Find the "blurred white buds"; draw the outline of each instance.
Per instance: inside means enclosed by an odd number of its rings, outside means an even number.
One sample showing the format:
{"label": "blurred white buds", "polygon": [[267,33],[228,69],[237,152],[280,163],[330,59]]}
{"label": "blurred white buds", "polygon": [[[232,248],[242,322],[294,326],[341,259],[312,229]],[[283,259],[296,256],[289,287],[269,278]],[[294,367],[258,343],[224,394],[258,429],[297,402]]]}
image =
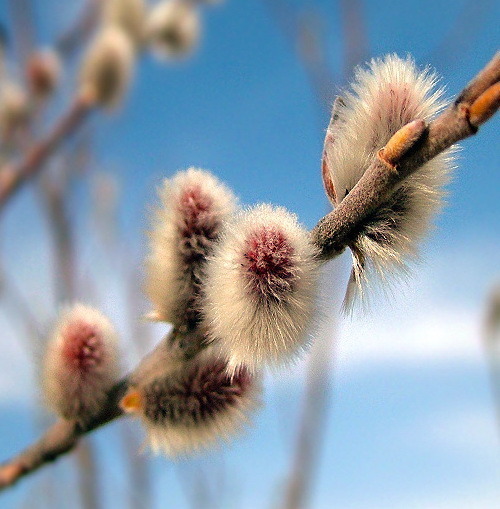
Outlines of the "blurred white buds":
{"label": "blurred white buds", "polygon": [[144,0],[106,0],[103,4],[103,9],[102,20],[104,25],[114,25],[122,29],[131,39],[137,45],[141,43],[144,35],[144,27],[146,15],[146,8]]}
{"label": "blurred white buds", "polygon": [[5,140],[15,134],[17,130],[24,126],[28,120],[30,113],[30,106],[27,95],[23,89],[15,83],[10,81],[6,81],[0,84],[0,137]]}
{"label": "blurred white buds", "polygon": [[112,25],[108,25],[103,27],[91,44],[83,60],[80,77],[82,91],[93,95],[97,103],[103,106],[112,106],[117,104],[125,93],[131,79],[135,56],[134,48],[130,38],[123,29]]}
{"label": "blurred white buds", "polygon": [[228,374],[226,363],[214,355],[209,349],[199,354],[193,359],[182,364],[173,370],[166,370],[165,374],[143,384],[133,385],[121,401],[121,406],[124,411],[140,417],[146,429],[150,446],[156,452],[162,452],[168,455],[188,453],[207,446],[220,439],[228,439],[240,430],[248,420],[248,414],[258,405],[261,388],[260,381],[245,368],[236,371],[232,376]]}
{"label": "blurred white buds", "polygon": [[26,76],[28,85],[34,96],[40,99],[44,99],[52,93],[58,85],[61,77],[61,62],[57,53],[51,49],[46,49],[41,51],[34,53],[28,61],[26,68]]}
{"label": "blurred white buds", "polygon": [[[351,90],[336,101],[325,140],[323,167],[323,177],[327,193],[334,206],[339,204],[359,180],[378,152],[400,128],[417,118],[428,122],[443,108],[442,89],[436,89],[437,76],[428,70],[419,71],[411,58],[402,59],[393,54],[382,59],[372,60],[367,68],[358,68]],[[447,182],[451,158],[449,152],[445,152],[421,167],[398,187],[381,207],[372,213],[361,227],[358,236],[351,246],[354,263],[345,303],[347,309],[351,306],[356,295],[364,297],[368,268],[372,274],[378,274],[385,282],[392,273],[404,273],[406,269],[405,260],[416,255],[418,243],[430,228],[432,218],[440,206],[443,194],[443,185]]]}
{"label": "blurred white buds", "polygon": [[164,0],[153,7],[147,21],[146,28],[146,36],[148,41],[151,45],[153,52],[160,58],[170,59],[188,54],[194,49],[200,39],[201,25],[200,14],[199,9],[194,2],[183,0]]}
{"label": "blurred white buds", "polygon": [[162,205],[156,212],[150,237],[150,252],[146,262],[146,292],[153,305],[152,319],[166,321],[176,324],[187,324],[198,319],[201,281],[207,256],[211,254],[223,223],[235,210],[236,200],[230,190],[209,173],[199,169],[191,168],[186,171],[180,172],[171,179],[166,179],[160,191]]}
{"label": "blurred white buds", "polygon": [[309,239],[309,233],[299,225],[295,216],[282,208],[274,208],[268,205],[260,205],[240,214],[226,226],[214,253],[208,263],[205,289],[204,316],[210,337],[219,345],[230,369],[236,369],[243,364],[253,371],[264,365],[278,365],[290,360],[307,345],[307,335],[313,312],[317,277],[316,251]]}
{"label": "blurred white buds", "polygon": [[107,392],[118,377],[117,344],[116,332],[108,319],[96,309],[80,304],[76,304],[62,311],[46,349],[43,371],[43,385],[46,401],[58,414],[67,419],[84,419],[92,416],[99,411],[106,398]]}

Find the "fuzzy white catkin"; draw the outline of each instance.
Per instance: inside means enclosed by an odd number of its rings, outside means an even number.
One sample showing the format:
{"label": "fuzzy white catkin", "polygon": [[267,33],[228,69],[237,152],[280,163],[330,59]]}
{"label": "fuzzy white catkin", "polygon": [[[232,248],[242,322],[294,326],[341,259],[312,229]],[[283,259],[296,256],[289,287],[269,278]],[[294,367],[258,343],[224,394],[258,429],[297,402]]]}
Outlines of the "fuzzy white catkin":
{"label": "fuzzy white catkin", "polygon": [[121,100],[127,89],[131,80],[135,57],[134,46],[129,36],[120,27],[112,25],[105,25],[98,33],[88,49],[83,61],[80,73],[80,81],[82,90],[88,90],[96,96],[97,103],[103,106],[114,106]]}
{"label": "fuzzy white catkin", "polygon": [[102,21],[104,25],[114,25],[119,27],[124,30],[131,39],[137,45],[142,41],[145,29],[146,7],[144,0],[106,0],[103,4]]}
{"label": "fuzzy white catkin", "polygon": [[109,319],[95,308],[78,303],[63,310],[47,345],[43,365],[43,388],[46,402],[55,412],[65,418],[84,419],[95,414],[106,399],[107,392],[118,378],[117,334]]}
{"label": "fuzzy white catkin", "polygon": [[211,254],[224,221],[228,220],[236,208],[236,199],[230,190],[208,172],[200,169],[192,168],[180,172],[171,179],[165,179],[160,191],[161,205],[155,213],[150,234],[150,250],[146,262],[146,281],[145,290],[153,306],[151,318],[179,325],[188,323],[190,319],[196,319],[199,295],[204,266],[207,256]]}
{"label": "fuzzy white catkin", "polygon": [[166,363],[161,373],[157,370],[156,378],[140,377],[132,382],[131,391],[137,395],[139,403],[134,409],[123,405],[124,410],[140,417],[146,431],[148,443],[152,450],[172,456],[193,452],[211,445],[218,441],[229,439],[241,430],[248,421],[250,412],[258,406],[260,401],[261,387],[260,377],[243,368],[232,376],[228,374],[226,363],[215,354],[214,349],[210,347],[191,360],[182,362]]}
{"label": "fuzzy white catkin", "polygon": [[299,225],[295,216],[282,208],[263,204],[239,214],[234,220],[227,224],[215,251],[208,264],[203,311],[208,334],[221,350],[222,355],[228,359],[228,366],[230,370],[243,365],[254,371],[265,365],[276,366],[288,363],[308,345],[308,335],[314,310],[318,264],[315,249],[310,241],[308,232]]}
{"label": "fuzzy white catkin", "polygon": [[161,59],[170,59],[187,55],[192,52],[199,40],[201,31],[201,22],[199,9],[193,2],[184,0],[164,0],[153,7],[147,20],[146,27],[146,36],[155,55]]}
{"label": "fuzzy white catkin", "polygon": [[[325,154],[327,165],[327,174],[334,189],[330,198],[334,206],[338,205],[359,180],[369,166],[375,155],[401,127],[415,119],[431,120],[445,105],[442,88],[436,88],[437,76],[428,69],[419,70],[410,57],[403,59],[395,55],[388,55],[381,59],[373,59],[367,68],[358,68],[351,88],[336,105],[334,113],[336,118],[330,124],[325,142]],[[367,219],[360,229],[360,233],[351,247],[353,254],[353,268],[345,302],[346,309],[350,309],[357,298],[365,299],[372,276],[377,276],[386,283],[392,274],[403,274],[407,272],[406,261],[417,256],[418,243],[431,227],[432,219],[441,206],[443,195],[443,187],[448,181],[452,158],[449,150],[432,159],[404,181],[385,203]]]}

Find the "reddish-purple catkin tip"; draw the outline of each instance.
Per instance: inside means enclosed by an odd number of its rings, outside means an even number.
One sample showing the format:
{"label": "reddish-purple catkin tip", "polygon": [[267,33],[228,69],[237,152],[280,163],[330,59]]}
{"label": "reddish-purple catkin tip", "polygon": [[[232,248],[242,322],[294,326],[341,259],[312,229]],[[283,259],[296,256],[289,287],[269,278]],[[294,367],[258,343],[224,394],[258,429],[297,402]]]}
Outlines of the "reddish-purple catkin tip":
{"label": "reddish-purple catkin tip", "polygon": [[243,265],[246,269],[246,275],[253,292],[265,299],[273,297],[278,298],[287,292],[291,292],[297,276],[294,266],[293,259],[294,250],[290,241],[280,228],[264,226],[251,234],[247,241],[247,249],[244,255],[244,261]]}
{"label": "reddish-purple catkin tip", "polygon": [[150,444],[153,450],[162,451],[171,455],[195,450],[206,446],[220,438],[226,438],[234,434],[247,420],[249,411],[257,405],[260,386],[259,380],[245,368],[237,370],[232,376],[228,374],[226,362],[204,351],[194,359],[167,372],[153,381],[141,386],[139,381],[138,386],[131,389],[131,395],[125,395],[123,406],[129,411],[137,413],[141,416],[147,430]]}
{"label": "reddish-purple catkin tip", "polygon": [[89,417],[99,410],[106,397],[106,393],[117,378],[118,372],[116,349],[116,334],[109,320],[97,310],[80,304],[76,304],[62,313],[53,335],[48,344],[44,362],[44,389],[47,402],[57,413],[66,418],[83,419]]}
{"label": "reddish-purple catkin tip", "polygon": [[162,204],[155,214],[150,239],[150,252],[146,262],[147,273],[146,282],[146,292],[153,306],[152,316],[159,320],[167,321],[176,325],[195,323],[199,321],[201,283],[206,259],[212,252],[223,223],[228,219],[235,209],[236,201],[232,193],[207,171],[191,168],[165,181],[161,190]]}

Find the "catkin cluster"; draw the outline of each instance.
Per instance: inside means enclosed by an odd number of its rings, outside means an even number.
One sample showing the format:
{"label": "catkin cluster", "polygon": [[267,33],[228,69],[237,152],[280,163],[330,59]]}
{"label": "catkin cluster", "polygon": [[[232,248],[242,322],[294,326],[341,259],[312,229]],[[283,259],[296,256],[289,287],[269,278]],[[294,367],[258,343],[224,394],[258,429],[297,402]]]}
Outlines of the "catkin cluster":
{"label": "catkin cluster", "polygon": [[[129,388],[120,404],[124,411],[141,418],[152,449],[172,454],[188,452],[232,435],[242,427],[259,401],[263,368],[285,366],[308,347],[314,316],[320,253],[295,215],[280,207],[263,204],[242,208],[231,191],[208,171],[191,168],[163,181],[159,191],[159,203],[152,217],[146,263],[145,291],[151,305],[148,318],[172,324],[172,332],[142,361],[129,379]],[[442,108],[441,90],[434,91],[436,77],[428,71],[419,72],[412,60],[389,56],[358,71],[350,92],[336,102],[325,142],[323,177],[328,198],[337,207],[360,179],[374,157],[400,128],[416,119],[428,121]],[[346,297],[349,304],[357,292],[365,293],[367,276],[371,269],[385,278],[404,265],[405,258],[412,255],[439,205],[450,164],[449,153],[429,161],[385,198],[384,202],[361,223],[350,243],[355,262]],[[106,318],[91,308],[78,305],[64,312],[47,350],[45,366],[45,390],[49,402],[63,418],[86,419],[93,416],[105,401],[107,392],[116,379],[115,333]],[[111,1],[108,15],[137,35],[137,25],[117,14]]]}
{"label": "catkin cluster", "polygon": [[170,60],[182,58],[191,54],[199,42],[202,26],[200,3],[189,0],[160,0],[149,8],[144,0],[109,0],[103,2],[100,25],[84,57],[80,72],[80,86],[82,93],[87,94],[99,105],[111,108],[120,102],[130,83],[136,58],[141,51],[148,48],[162,60]]}

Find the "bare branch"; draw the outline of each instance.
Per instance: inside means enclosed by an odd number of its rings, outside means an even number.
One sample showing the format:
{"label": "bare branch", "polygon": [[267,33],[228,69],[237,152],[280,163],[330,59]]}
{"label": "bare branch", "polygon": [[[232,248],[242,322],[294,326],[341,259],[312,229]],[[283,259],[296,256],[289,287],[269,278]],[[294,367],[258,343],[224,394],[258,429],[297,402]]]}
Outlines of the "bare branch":
{"label": "bare branch", "polygon": [[85,92],[76,97],[68,110],[59,120],[50,132],[30,149],[22,160],[17,163],[7,165],[0,170],[0,213],[8,201],[20,188],[22,184],[37,175],[43,165],[54,152],[82,123],[93,108],[95,103],[93,95]]}
{"label": "bare branch", "polygon": [[90,34],[92,30],[97,24],[101,0],[87,0],[81,12],[76,18],[74,22],[58,39],[55,44],[56,49],[65,57],[69,57],[82,43]]}
{"label": "bare branch", "polygon": [[424,164],[457,142],[475,134],[479,126],[490,118],[500,106],[500,51],[459,95],[457,100],[436,119],[418,136],[414,136],[418,132],[417,125],[412,122],[413,127],[404,126],[377,155],[362,177],[336,209],[321,219],[311,233],[313,241],[320,249],[322,258],[329,259],[338,255],[353,241],[363,220],[380,205],[398,184]]}
{"label": "bare branch", "polygon": [[124,378],[113,387],[101,412],[90,421],[83,423],[73,420],[59,420],[33,445],[14,458],[0,466],[0,491],[14,484],[20,479],[36,470],[42,466],[55,460],[73,449],[82,436],[100,427],[121,416],[123,412],[119,406],[119,402],[125,393],[128,386],[128,378]]}

